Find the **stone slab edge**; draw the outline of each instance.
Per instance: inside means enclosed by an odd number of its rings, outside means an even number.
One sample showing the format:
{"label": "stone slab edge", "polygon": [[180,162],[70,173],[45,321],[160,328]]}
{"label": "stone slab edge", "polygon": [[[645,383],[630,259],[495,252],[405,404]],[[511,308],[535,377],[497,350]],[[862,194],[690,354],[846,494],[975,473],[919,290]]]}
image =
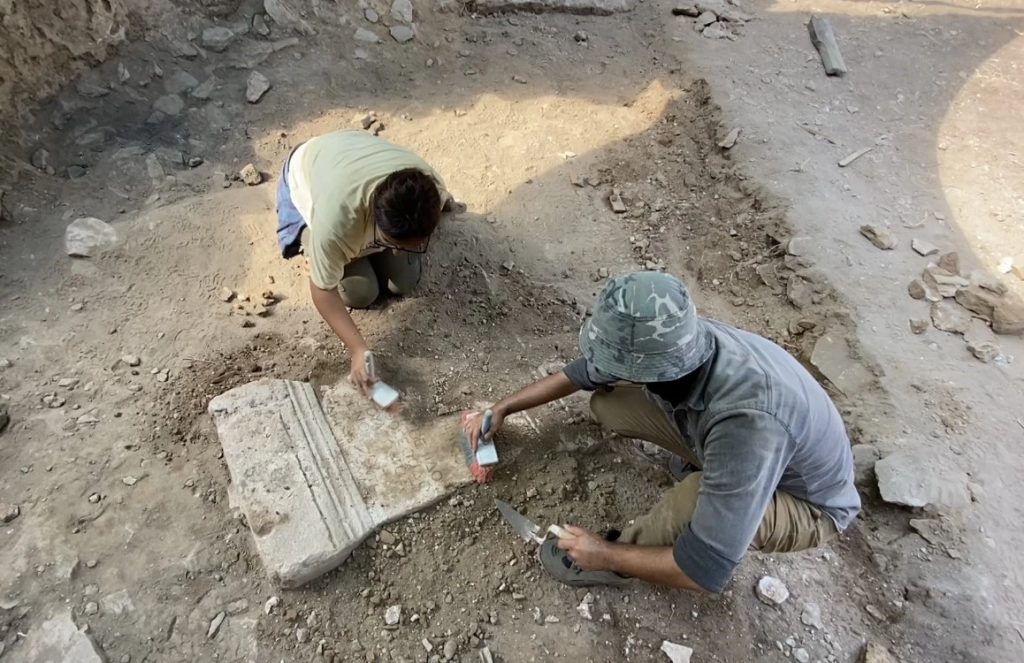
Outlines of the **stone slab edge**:
{"label": "stone slab edge", "polygon": [[[247,518],[258,548],[271,579],[285,588],[297,587],[337,567],[375,527],[374,523],[311,386],[306,383],[282,380],[262,380],[235,388],[211,400],[208,410],[214,419],[234,485],[233,493]],[[262,493],[249,483],[250,478],[264,479],[278,476],[288,483],[289,490],[265,490],[274,486],[260,486]]]}

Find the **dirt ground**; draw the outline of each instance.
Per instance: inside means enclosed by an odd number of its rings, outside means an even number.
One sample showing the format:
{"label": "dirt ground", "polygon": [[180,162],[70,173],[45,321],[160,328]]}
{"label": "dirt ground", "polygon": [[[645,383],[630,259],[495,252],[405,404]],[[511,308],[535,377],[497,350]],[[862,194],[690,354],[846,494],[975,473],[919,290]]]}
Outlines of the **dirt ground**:
{"label": "dirt ground", "polygon": [[[0,639],[9,655],[26,632],[60,607],[70,607],[113,661],[471,661],[486,642],[498,661],[664,661],[663,639],[693,647],[695,661],[855,661],[867,641],[885,645],[898,661],[1016,661],[1024,657],[1020,529],[1024,385],[1019,362],[980,364],[952,334],[911,335],[907,319],[928,314],[905,290],[927,261],[909,250],[913,236],[960,252],[962,262],[996,272],[1006,256],[1024,266],[1024,133],[1012,110],[1021,106],[1024,12],[1013,4],[825,2],[749,3],[752,22],[731,26],[737,39],[707,40],[668,1],[647,1],[615,17],[522,14],[477,17],[452,3],[416,3],[416,39],[400,45],[353,3],[298,3],[315,36],[272,25],[269,38],[248,29],[258,2],[218,21],[240,34],[224,52],[183,53],[180,44],[214,23],[198,14],[177,14],[82,79],[111,90],[102,96],[83,95],[77,80],[17,129],[0,154],[8,219],[0,224],[0,391],[12,421],[0,435],[0,501],[19,510],[0,530]],[[500,443],[503,462],[495,479],[382,531],[336,571],[298,591],[280,591],[266,581],[246,526],[228,507],[229,478],[206,408],[211,397],[249,380],[270,376],[329,383],[346,374],[348,356],[311,307],[303,268],[276,255],[272,198],[282,158],[305,138],[356,123],[371,110],[383,126],[382,137],[412,147],[438,170],[467,210],[445,218],[417,295],[357,314],[385,378],[405,392],[406,416],[415,422],[487,403],[575,357],[577,328],[608,273],[661,268],[687,280],[704,314],[765,335],[805,360],[826,333],[849,345],[852,369],[866,376],[854,393],[831,388],[855,443],[872,444],[883,454],[912,446],[955,457],[977,485],[969,510],[942,515],[943,531],[928,542],[908,526],[918,514],[882,503],[870,476],[861,483],[866,508],[857,525],[826,549],[793,556],[749,556],[722,597],[640,588],[575,591],[553,583],[492,507],[497,496],[542,522],[566,521],[599,530],[639,516],[670,482],[662,457],[591,425],[583,395],[511,419]],[[88,260],[66,257],[64,228],[80,215],[105,219],[119,234],[116,248]],[[826,79],[804,26],[811,10],[831,16],[852,72]],[[277,301],[265,318],[219,299],[223,286],[253,298],[269,288]],[[783,579],[793,596],[778,608],[759,602],[752,588],[764,573]],[[902,242],[896,251],[880,252],[856,232],[862,223],[889,225]],[[255,68],[273,85],[259,103],[246,103],[246,81]],[[233,177],[248,162],[264,173],[264,183],[250,188]],[[788,256],[781,243],[794,235],[811,238],[806,254]],[[179,93],[184,108],[154,117],[154,102]],[[1004,357],[1024,356],[1020,338],[999,337]],[[800,621],[809,602],[821,607],[821,629]],[[874,150],[843,170],[835,162],[868,145]],[[614,215],[606,201],[620,189],[628,212]],[[785,288],[795,271],[807,286],[800,298]],[[401,605],[401,625],[385,627],[385,610]],[[715,145],[733,128],[742,129],[735,148]],[[380,44],[354,39],[357,27],[375,32]],[[49,156],[42,170],[30,163],[41,147]],[[228,615],[213,638],[209,624],[221,611]],[[1019,293],[1024,284],[1011,273],[1003,278]],[[211,80],[208,96],[187,92]],[[373,5],[386,22],[388,4]]]}

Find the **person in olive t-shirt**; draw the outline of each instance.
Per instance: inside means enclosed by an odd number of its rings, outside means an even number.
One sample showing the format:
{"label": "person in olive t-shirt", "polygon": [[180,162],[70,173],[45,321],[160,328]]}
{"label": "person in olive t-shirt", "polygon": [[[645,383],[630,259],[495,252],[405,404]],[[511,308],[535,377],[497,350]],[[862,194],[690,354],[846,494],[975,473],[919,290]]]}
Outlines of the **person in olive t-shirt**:
{"label": "person in olive t-shirt", "polygon": [[308,258],[312,300],[319,313],[352,353],[351,383],[365,391],[372,385],[363,356],[368,346],[347,309],[370,307],[385,287],[395,295],[407,295],[420,280],[422,256],[439,221],[442,209],[451,205],[451,198],[440,176],[415,153],[362,131],[342,130],[315,137],[297,147],[285,161],[277,189],[278,241],[283,257],[289,258],[302,253]]}

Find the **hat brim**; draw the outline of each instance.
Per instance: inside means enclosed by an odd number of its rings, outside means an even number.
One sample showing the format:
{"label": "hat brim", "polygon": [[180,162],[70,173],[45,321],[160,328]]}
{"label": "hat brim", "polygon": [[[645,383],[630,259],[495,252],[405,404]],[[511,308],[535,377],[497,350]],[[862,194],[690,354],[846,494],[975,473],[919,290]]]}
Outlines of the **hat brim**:
{"label": "hat brim", "polygon": [[599,372],[630,382],[646,384],[677,380],[695,371],[709,359],[714,350],[714,339],[707,323],[698,317],[693,338],[682,348],[676,348],[669,352],[657,354],[638,354],[626,352],[602,337],[593,326],[593,319],[587,320],[580,329],[579,344],[582,355]]}

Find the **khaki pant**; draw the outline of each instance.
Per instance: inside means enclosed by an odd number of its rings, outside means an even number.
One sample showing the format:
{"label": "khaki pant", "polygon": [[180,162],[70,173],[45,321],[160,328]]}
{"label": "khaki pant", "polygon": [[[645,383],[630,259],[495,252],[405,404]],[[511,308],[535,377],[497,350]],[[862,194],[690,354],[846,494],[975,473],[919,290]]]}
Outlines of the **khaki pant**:
{"label": "khaki pant", "polygon": [[394,295],[403,296],[410,294],[420,280],[422,272],[422,255],[413,253],[389,249],[357,259],[346,266],[339,287],[339,292],[346,306],[358,309],[366,308],[372,305],[380,295],[382,285]]}
{"label": "khaki pant", "polygon": [[[667,414],[646,396],[639,385],[617,385],[610,391],[598,391],[591,398],[591,409],[598,422],[622,436],[651,442],[699,467],[701,463],[687,446]],[[776,491],[749,548],[767,553],[800,551],[818,547],[836,536],[837,532],[834,522],[818,508],[785,492]],[[643,545],[671,545],[688,524],[695,509],[703,472],[696,471],[671,488],[651,510],[622,532],[619,541]]]}

